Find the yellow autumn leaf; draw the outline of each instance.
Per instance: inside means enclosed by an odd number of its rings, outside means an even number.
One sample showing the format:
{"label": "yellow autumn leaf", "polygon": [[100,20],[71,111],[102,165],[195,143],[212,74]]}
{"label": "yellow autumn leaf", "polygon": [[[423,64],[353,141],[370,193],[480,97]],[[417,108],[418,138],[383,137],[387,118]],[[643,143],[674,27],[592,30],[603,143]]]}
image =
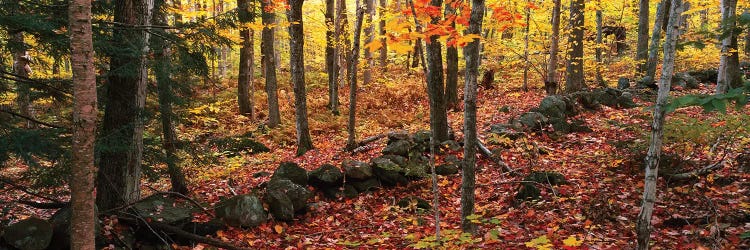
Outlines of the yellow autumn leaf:
{"label": "yellow autumn leaf", "polygon": [[413,49],[414,48],[410,45],[400,42],[396,43],[389,44],[389,49],[397,53],[398,54],[406,54],[412,51]]}
{"label": "yellow autumn leaf", "polygon": [[566,246],[573,247],[577,247],[582,245],[583,241],[584,240],[580,240],[576,237],[572,235],[570,236],[564,240],[563,239],[563,244]]}
{"label": "yellow autumn leaf", "polygon": [[274,229],[277,234],[281,234],[284,230],[284,228],[280,225],[276,225],[275,224]]}
{"label": "yellow autumn leaf", "polygon": [[547,250],[552,249],[552,245],[546,235],[543,235],[525,243],[525,246],[530,248],[534,248],[538,250]]}
{"label": "yellow autumn leaf", "polygon": [[373,52],[377,50],[382,47],[382,43],[378,40],[373,40],[373,41],[369,43],[364,46],[364,49],[368,49],[371,52]]}

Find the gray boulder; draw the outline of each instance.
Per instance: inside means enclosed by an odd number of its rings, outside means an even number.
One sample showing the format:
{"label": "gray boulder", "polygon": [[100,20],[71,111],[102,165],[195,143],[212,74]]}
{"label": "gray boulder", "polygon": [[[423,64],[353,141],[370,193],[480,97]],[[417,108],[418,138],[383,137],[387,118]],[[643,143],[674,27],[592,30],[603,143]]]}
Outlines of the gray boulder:
{"label": "gray boulder", "polygon": [[31,217],[12,224],[5,228],[3,238],[7,244],[21,250],[42,250],[47,248],[51,242],[53,234],[53,227],[48,221],[37,218]]}
{"label": "gray boulder", "polygon": [[459,167],[455,164],[447,163],[445,164],[439,165],[435,167],[435,173],[438,175],[442,175],[444,176],[457,174],[459,171]]}
{"label": "gray boulder", "polygon": [[357,181],[347,182],[352,186],[360,193],[362,193],[374,190],[380,188],[380,183],[377,179],[373,178],[369,179],[360,181]]}
{"label": "gray boulder", "polygon": [[510,123],[517,127],[529,131],[538,131],[540,130],[549,123],[549,119],[541,113],[537,112],[527,112],[512,120]]}
{"label": "gray boulder", "polygon": [[344,170],[347,181],[352,180],[364,180],[369,179],[373,177],[373,173],[372,168],[369,163],[358,161],[347,160],[342,163],[342,166]]}
{"label": "gray boulder", "polygon": [[379,157],[381,157],[387,159],[400,166],[405,166],[408,161],[408,158],[398,155],[383,155]]}
{"label": "gray boulder", "polygon": [[408,156],[409,152],[411,149],[413,145],[409,140],[397,140],[388,144],[382,151],[383,154],[386,155],[390,154],[404,156]]}
{"label": "gray boulder", "polygon": [[408,183],[408,179],[402,175],[403,168],[389,159],[384,157],[378,157],[372,159],[373,167],[373,174],[380,180],[383,185],[388,186],[394,186],[400,184],[404,184]]}
{"label": "gray boulder", "polygon": [[308,182],[308,175],[307,171],[295,163],[291,162],[282,162],[278,168],[274,172],[272,178],[288,179],[296,184],[303,186],[306,186]]}
{"label": "gray boulder", "polygon": [[292,221],[295,212],[303,211],[307,205],[307,200],[312,196],[309,190],[302,186],[285,179],[273,179],[266,185],[266,194],[264,198],[269,207],[269,212],[273,215],[275,219],[283,221]]}
{"label": "gray boulder", "polygon": [[235,227],[254,227],[266,222],[268,216],[260,199],[253,195],[238,195],[217,204],[214,208],[216,215],[216,217],[222,219],[227,225]]}
{"label": "gray boulder", "polygon": [[672,86],[679,86],[686,89],[694,89],[699,87],[699,81],[694,77],[688,73],[685,72],[675,73],[672,79]]}
{"label": "gray boulder", "polygon": [[169,195],[161,194],[155,194],[144,199],[136,203],[131,207],[136,211],[136,213],[148,219],[175,226],[180,226],[192,220],[192,213],[195,207],[185,202],[179,202]]}
{"label": "gray boulder", "polygon": [[524,133],[520,132],[517,132],[513,130],[511,125],[503,124],[492,124],[494,125],[490,125],[490,129],[489,132],[492,133],[505,137],[511,140],[515,140],[520,138],[524,136]]}
{"label": "gray boulder", "polygon": [[344,174],[341,171],[341,170],[334,166],[329,164],[325,164],[310,172],[309,177],[309,184],[314,187],[319,188],[340,187],[343,181]]}
{"label": "gray boulder", "polygon": [[567,106],[565,101],[563,97],[559,95],[551,95],[544,98],[541,102],[536,110],[543,115],[549,118],[562,118],[566,117],[567,113]]}
{"label": "gray boulder", "polygon": [[629,88],[630,88],[630,81],[629,79],[624,77],[620,77],[618,80],[618,83],[617,88],[621,90],[623,90]]}

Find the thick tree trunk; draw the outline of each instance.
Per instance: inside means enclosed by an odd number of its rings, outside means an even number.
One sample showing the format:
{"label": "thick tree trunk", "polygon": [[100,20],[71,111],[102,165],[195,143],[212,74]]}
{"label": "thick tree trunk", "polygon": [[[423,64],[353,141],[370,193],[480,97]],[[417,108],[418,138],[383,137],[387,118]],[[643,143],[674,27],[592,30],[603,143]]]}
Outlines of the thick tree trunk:
{"label": "thick tree trunk", "polygon": [[[445,92],[447,105],[447,109],[458,110],[459,106],[457,88],[458,90],[458,49],[454,37],[449,37],[446,47],[446,87]],[[445,5],[445,18],[448,19],[455,20],[456,11],[454,7],[454,0],[449,0]],[[455,21],[451,21],[451,27],[455,28]]]}
{"label": "thick tree trunk", "polygon": [[550,55],[548,64],[547,69],[547,73],[545,81],[545,88],[547,95],[555,95],[557,91],[558,86],[557,75],[557,64],[558,60],[557,56],[559,48],[559,40],[560,20],[561,4],[561,0],[554,0],[554,6],[552,12],[552,34],[550,38]]}
{"label": "thick tree trunk", "polygon": [[571,32],[568,41],[570,48],[568,54],[566,85],[565,92],[570,93],[580,91],[586,87],[584,79],[583,64],[583,47],[584,25],[584,12],[585,4],[584,0],[571,0],[570,9],[570,22]]}
{"label": "thick tree trunk", "polygon": [[100,169],[97,181],[97,202],[99,209],[105,210],[127,204],[140,198],[140,190],[141,168],[143,148],[143,112],[146,98],[147,72],[146,68],[147,62],[149,34],[146,29],[131,29],[133,25],[148,27],[150,23],[153,0],[115,0],[114,21],[126,26],[114,29],[111,43],[114,47],[127,48],[129,51],[110,54],[110,69],[107,87],[107,101],[104,115],[102,137],[104,138],[100,161]]}
{"label": "thick tree trunk", "polygon": [[261,51],[265,68],[265,89],[267,93],[268,111],[268,125],[271,129],[276,127],[281,123],[279,108],[276,73],[277,63],[275,49],[275,29],[273,26],[276,24],[275,19],[275,13],[266,11],[272,5],[271,0],[260,0],[262,12],[262,23],[264,28],[261,33],[262,38]]}
{"label": "thick tree trunk", "polygon": [[387,69],[388,51],[387,47],[386,30],[385,25],[386,27],[386,20],[387,4],[387,0],[380,0],[379,17],[380,21],[379,22],[379,31],[381,47],[379,57],[380,55],[380,66],[382,71],[385,72]]}
{"label": "thick tree trunk", "polygon": [[[375,13],[374,0],[364,0],[366,11],[364,33],[366,38],[365,40],[365,44],[371,44],[374,40],[374,17],[373,17]],[[364,56],[365,64],[363,70],[363,85],[367,85],[372,82],[372,69],[374,65],[373,57],[371,49],[364,49]]]}
{"label": "thick tree trunk", "polygon": [[655,79],[656,65],[657,67],[658,52],[660,47],[661,33],[662,28],[659,28],[663,26],[664,17],[670,8],[671,4],[671,0],[662,0],[657,6],[657,11],[654,23],[653,30],[651,38],[651,45],[649,49],[649,53],[647,61],[646,70],[646,74],[643,79],[647,81],[641,81],[647,84],[651,84]]}
{"label": "thick tree trunk", "polygon": [[69,180],[71,192],[71,220],[70,229],[71,249],[95,249],[95,227],[96,223],[95,200],[95,179],[97,170],[94,161],[94,146],[96,134],[97,106],[96,77],[94,62],[94,53],[92,37],[91,16],[91,0],[74,0],[69,3],[69,21],[71,53],[70,60],[72,65],[73,93],[74,98],[73,113],[73,135],[71,175]]}
{"label": "thick tree trunk", "polygon": [[[17,31],[12,34],[8,45],[12,51],[14,63],[13,64],[13,72],[14,74],[24,78],[29,78],[31,71],[31,66],[30,68],[31,59],[26,48],[28,46],[25,42],[23,32]],[[33,119],[34,117],[31,98],[31,89],[28,83],[18,81],[16,84],[16,102],[19,108],[20,114]],[[25,126],[27,128],[34,128],[36,124],[27,119]]]}
{"label": "thick tree trunk", "polygon": [[718,76],[716,90],[716,94],[726,93],[729,89],[741,87],[743,82],[739,67],[739,62],[738,43],[737,39],[738,33],[733,31],[736,27],[736,19],[735,21],[737,0],[722,0],[721,4],[722,20],[722,30],[727,31],[728,36],[721,41],[721,51],[720,66],[718,72]]}
{"label": "thick tree trunk", "polygon": [[[475,187],[475,177],[476,149],[478,144],[476,115],[477,111],[476,99],[477,97],[477,83],[480,51],[479,50],[480,40],[476,39],[464,47],[464,55],[466,63],[466,69],[464,93],[464,157],[462,171],[461,204],[461,218],[462,228],[463,232],[476,233],[476,227],[467,217],[474,213]],[[484,0],[472,0],[472,9],[467,34],[480,34],[482,26],[482,20],[485,9],[485,5]]]}
{"label": "thick tree trunk", "polygon": [[[161,116],[161,120],[163,136],[163,146],[166,153],[166,157],[167,171],[170,177],[172,191],[182,194],[187,194],[188,190],[184,174],[182,170],[179,166],[179,160],[177,156],[177,148],[178,142],[176,133],[173,123],[173,118],[172,103],[174,96],[172,89],[173,87],[171,63],[171,51],[163,36],[155,36],[151,39],[151,43],[154,57],[153,70],[157,82],[159,109]],[[165,11],[164,0],[155,0],[153,19],[154,24],[160,26],[167,26],[167,19]],[[166,34],[165,30],[157,27],[154,31],[158,34]]]}
{"label": "thick tree trunk", "polygon": [[[448,127],[444,87],[444,81],[441,44],[438,35],[429,36],[429,42],[426,46],[427,64],[428,68],[427,83],[430,111],[430,123],[431,131],[437,143],[443,142],[448,139],[449,128]],[[437,8],[442,8],[442,0],[431,0],[431,5]],[[437,24],[441,21],[441,17],[432,17],[432,24]]]}
{"label": "thick tree trunk", "polygon": [[[252,119],[254,116],[254,104],[253,97],[251,93],[253,73],[253,47],[252,30],[243,26],[240,31],[240,36],[242,40],[242,46],[240,49],[239,70],[238,77],[238,92],[237,94],[239,110],[240,114],[248,116]],[[238,14],[241,25],[254,22],[254,2],[246,0],[237,0],[238,10]]]}
{"label": "thick tree trunk", "polygon": [[[349,53],[351,41],[349,37],[349,33],[348,26],[349,28],[348,20],[347,16],[348,16],[345,0],[340,0],[337,2],[336,25],[335,23],[336,28],[335,32],[336,34],[337,56],[336,60],[338,61],[338,76],[348,76],[347,71],[348,67]],[[336,92],[337,103],[338,105],[338,90],[337,88],[333,90],[337,91]],[[346,79],[342,80],[346,82]]]}
{"label": "thick tree trunk", "polygon": [[683,7],[682,0],[672,0],[671,12],[664,45],[664,55],[662,73],[654,113],[654,119],[652,124],[651,139],[648,152],[645,161],[645,176],[643,200],[636,227],[637,237],[638,249],[648,249],[650,235],[651,219],[656,199],[656,190],[658,174],[658,164],[661,152],[663,132],[663,126],[666,114],[665,107],[667,105],[671,82],[673,76],[676,46],[680,26],[679,22]]}
{"label": "thick tree trunk", "polygon": [[294,86],[295,106],[295,113],[297,136],[297,156],[302,155],[313,148],[313,144],[309,133],[308,122],[306,98],[304,58],[304,38],[302,12],[302,7],[304,0],[289,0],[290,9],[287,14],[289,23],[290,63],[291,79]]}
{"label": "thick tree trunk", "polygon": [[334,20],[335,0],[326,0],[325,22],[326,24],[326,49],[325,54],[326,66],[326,70],[328,77],[328,92],[329,98],[328,103],[328,107],[334,115],[339,115],[338,105],[339,107],[338,98],[338,86],[337,81],[338,75],[338,70],[336,62],[336,36]]}
{"label": "thick tree trunk", "polygon": [[601,8],[596,11],[596,44],[595,53],[596,67],[595,71],[597,83],[604,88],[608,87],[604,81],[601,70],[602,64],[602,41],[603,37],[602,28],[603,14]]}
{"label": "thick tree trunk", "polygon": [[355,130],[356,120],[356,107],[357,85],[357,68],[359,61],[360,40],[360,36],[362,28],[363,17],[365,11],[360,4],[359,0],[357,0],[356,20],[354,29],[353,46],[351,53],[348,75],[350,91],[349,100],[349,116],[347,129],[348,133],[348,138],[346,147],[348,151],[357,147]]}
{"label": "thick tree trunk", "polygon": [[530,7],[527,3],[527,7],[525,9],[525,22],[526,24],[524,28],[524,54],[523,79],[522,90],[527,93],[529,89],[528,86],[528,73],[529,61],[528,63],[529,55],[529,36],[530,16],[531,12]]}
{"label": "thick tree trunk", "polygon": [[637,76],[639,76],[645,73],[645,67],[648,54],[649,25],[649,0],[640,0],[639,3],[638,26],[638,30],[636,50],[636,58],[635,58],[638,63]]}

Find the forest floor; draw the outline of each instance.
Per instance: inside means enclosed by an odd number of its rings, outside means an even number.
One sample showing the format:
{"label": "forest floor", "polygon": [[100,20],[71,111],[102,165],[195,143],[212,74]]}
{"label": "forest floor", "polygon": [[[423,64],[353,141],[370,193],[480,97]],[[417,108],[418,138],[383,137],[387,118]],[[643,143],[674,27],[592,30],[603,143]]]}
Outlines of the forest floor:
{"label": "forest floor", "polygon": [[[585,112],[578,115],[594,132],[552,136],[545,133],[533,133],[513,142],[487,133],[491,124],[502,123],[537,106],[544,95],[543,88],[524,92],[496,80],[494,89],[478,91],[478,126],[480,137],[491,149],[505,147],[501,157],[512,168],[522,173],[534,171],[556,171],[568,178],[568,185],[542,188],[542,200],[516,204],[514,197],[523,176],[511,176],[485,158],[479,156],[476,192],[476,211],[480,234],[473,237],[460,234],[460,175],[438,177],[441,234],[446,248],[587,248],[602,249],[634,247],[635,226],[642,196],[644,159],[648,144],[652,118],[650,106],[655,96],[636,96],[639,107],[630,109],[603,108],[595,112]],[[750,113],[746,110],[721,113],[702,113],[700,108],[683,108],[672,114],[667,123],[664,149],[673,166],[661,166],[668,171],[690,171],[725,160],[719,170],[689,181],[671,182],[660,179],[652,237],[655,249],[693,249],[702,247],[745,248],[750,244],[746,238],[750,225],[744,217],[750,215],[750,174],[741,172],[731,159],[750,146]],[[395,204],[401,198],[414,195],[429,201],[433,199],[430,178],[403,186],[382,189],[350,199],[330,200],[316,192],[311,209],[292,223],[270,222],[253,229],[234,228],[219,233],[220,238],[255,248],[410,248],[424,246],[434,241],[435,223],[432,211],[417,211],[401,208]],[[271,172],[283,161],[293,161],[310,171],[327,162],[338,166],[345,158],[366,161],[378,155],[385,144],[384,140],[374,142],[371,150],[352,155],[343,151],[346,140],[346,120],[348,113],[348,87],[341,87],[341,116],[334,116],[326,109],[327,99],[325,84],[309,87],[308,100],[311,132],[316,149],[300,157],[295,157],[293,110],[293,101],[290,86],[283,86],[280,97],[284,126],[268,133],[259,133],[257,123],[236,114],[235,101],[225,101],[213,129],[199,127],[182,128],[184,134],[199,134],[192,130],[237,134],[250,132],[271,148],[271,152],[230,159],[213,164],[213,168],[193,169],[193,193],[211,203],[229,195],[227,182],[230,178],[240,193],[248,192],[270,177],[253,178],[253,174],[262,171]],[[429,118],[425,84],[421,76],[397,72],[374,77],[377,81],[358,89],[357,139],[393,131],[428,129]],[[463,112],[449,111],[449,122],[460,141]],[[308,82],[325,83],[324,74],[308,76]],[[217,100],[233,100],[231,92],[218,93]],[[256,102],[262,120],[265,100],[257,97]],[[711,93],[713,86],[705,86],[691,93]],[[677,91],[672,94],[683,95],[686,91]],[[438,156],[438,164],[444,156]]]}
{"label": "forest floor", "polygon": [[[491,149],[500,149],[504,161],[522,175],[514,176],[503,172],[499,166],[480,156],[477,164],[476,209],[479,232],[476,236],[462,235],[460,229],[460,174],[438,177],[440,225],[444,248],[535,249],[607,249],[634,248],[635,226],[642,197],[644,158],[647,149],[652,118],[650,106],[655,96],[636,95],[635,101],[641,106],[630,109],[614,109],[606,107],[594,112],[584,112],[578,115],[593,132],[555,136],[549,133],[532,133],[514,142],[488,133],[489,125],[503,123],[537,106],[545,93],[538,87],[526,92],[502,82],[502,77],[491,89],[478,91],[478,127],[480,138]],[[748,249],[750,225],[750,173],[741,171],[734,161],[735,157],[750,147],[750,112],[731,110],[726,113],[703,113],[700,108],[682,108],[671,114],[667,120],[664,150],[670,164],[661,168],[667,172],[686,172],[719,162],[723,168],[687,181],[670,181],[660,178],[652,234],[654,249],[694,249],[699,248]],[[248,193],[262,183],[269,180],[268,176],[252,177],[257,173],[274,171],[281,161],[293,161],[310,171],[328,162],[338,167],[346,159],[366,161],[379,155],[386,140],[371,143],[372,148],[352,155],[344,150],[348,109],[348,86],[341,87],[341,115],[335,117],[327,108],[327,91],[323,74],[309,73],[308,78],[308,103],[310,126],[315,149],[300,157],[296,157],[292,86],[281,80],[280,100],[283,125],[271,131],[263,128],[267,108],[262,90],[262,79],[256,80],[256,106],[258,113],[254,120],[238,115],[232,84],[207,88],[198,93],[198,104],[182,112],[189,114],[177,128],[182,141],[198,141],[202,137],[228,137],[249,133],[272,150],[267,153],[226,157],[219,152],[205,152],[210,162],[200,163],[201,154],[186,155],[185,166],[193,197],[209,206],[232,195],[230,188],[239,193]],[[218,232],[218,238],[241,246],[260,249],[420,248],[434,242],[435,224],[434,212],[400,208],[396,203],[401,198],[414,195],[429,201],[433,199],[430,179],[426,178],[403,186],[384,188],[349,199],[331,200],[316,192],[309,210],[290,223],[272,221],[251,229],[233,228]],[[357,139],[395,131],[415,131],[429,129],[429,115],[424,79],[420,76],[394,70],[385,75],[376,74],[375,82],[358,88]],[[542,187],[542,200],[517,203],[514,198],[523,176],[532,171],[555,171],[564,175],[569,184]],[[458,139],[462,140],[463,111],[449,111],[449,122]],[[151,189],[168,190],[169,182],[163,179],[147,184]],[[705,86],[690,93],[711,93],[713,86]],[[37,210],[18,210],[24,214],[49,215]],[[441,163],[446,155],[438,155],[436,162]],[[689,92],[677,90],[672,94],[681,95]],[[453,152],[459,159],[463,152]]]}

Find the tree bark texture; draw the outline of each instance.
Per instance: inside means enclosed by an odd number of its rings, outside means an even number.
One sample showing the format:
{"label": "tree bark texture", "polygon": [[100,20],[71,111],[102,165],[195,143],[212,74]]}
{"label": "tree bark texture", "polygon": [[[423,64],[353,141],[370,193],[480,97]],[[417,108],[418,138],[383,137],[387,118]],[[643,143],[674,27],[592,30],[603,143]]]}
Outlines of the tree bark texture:
{"label": "tree bark texture", "polygon": [[649,0],[639,0],[638,24],[637,33],[636,58],[635,58],[638,63],[638,75],[641,75],[645,73],[645,67],[648,54],[649,25],[650,24],[649,19]]}
{"label": "tree bark texture", "polygon": [[738,34],[734,30],[736,27],[736,10],[737,0],[721,0],[722,26],[722,33],[727,33],[727,37],[721,40],[721,56],[716,89],[716,93],[719,94],[726,93],[729,89],[741,87],[743,82],[739,67]]}
{"label": "tree bark texture", "polygon": [[387,42],[386,35],[386,20],[387,4],[387,0],[380,0],[379,17],[379,29],[380,41],[381,45],[379,56],[381,70],[384,72],[387,70],[388,56]]}
{"label": "tree bark texture", "polygon": [[662,73],[660,81],[654,113],[654,119],[652,124],[651,139],[645,162],[645,176],[643,200],[636,227],[638,249],[648,249],[650,235],[651,219],[656,199],[656,190],[659,166],[658,163],[660,158],[663,134],[663,126],[666,114],[665,107],[667,104],[674,67],[676,47],[676,42],[678,39],[680,23],[679,22],[683,7],[682,0],[672,0],[670,15],[664,46],[664,55]]}
{"label": "tree bark texture", "polygon": [[304,38],[302,12],[302,7],[305,0],[289,0],[290,9],[288,12],[290,43],[290,63],[291,79],[294,86],[295,106],[295,115],[297,135],[297,156],[302,155],[313,148],[313,146],[309,131],[307,109],[305,81],[304,54]]}
{"label": "tree bark texture", "polygon": [[602,30],[603,14],[601,9],[596,10],[596,44],[595,53],[596,67],[595,71],[597,83],[603,88],[607,87],[604,81],[601,70],[602,64],[602,47],[601,49],[603,36]]}
{"label": "tree bark texture", "polygon": [[585,4],[584,0],[571,0],[570,9],[570,22],[571,32],[568,40],[569,46],[567,67],[566,84],[565,92],[570,93],[576,92],[582,90],[586,87],[585,85],[583,67],[583,52],[584,20],[584,12]]}
{"label": "tree bark texture", "polygon": [[547,67],[547,73],[545,81],[545,90],[548,95],[555,95],[557,91],[558,86],[557,73],[557,68],[559,44],[560,17],[561,7],[561,0],[554,0],[554,6],[552,12],[552,16],[551,20],[552,24],[552,34],[550,38],[550,53],[549,61]]}
{"label": "tree bark texture", "polygon": [[[30,66],[31,62],[31,58],[28,53],[23,32],[19,31],[14,31],[8,45],[13,55],[13,72],[14,74],[24,78],[28,78],[32,71]],[[31,89],[28,83],[17,81],[16,86],[16,102],[19,108],[20,114],[30,118],[34,118],[32,107],[31,93]],[[27,128],[35,128],[35,123],[27,120],[25,126]]]}
{"label": "tree bark texture", "polygon": [[[446,47],[446,79],[445,94],[447,105],[447,109],[457,110],[459,105],[458,104],[458,49],[454,37],[449,37]],[[445,5],[445,18],[455,20],[456,10],[454,6],[453,7],[455,0],[449,0]],[[455,28],[455,21],[451,22],[451,27]]]}
{"label": "tree bark texture", "polygon": [[278,98],[277,81],[276,75],[277,61],[275,55],[275,28],[273,27],[276,23],[275,18],[275,13],[266,11],[272,5],[271,0],[260,0],[261,4],[263,29],[261,33],[262,38],[261,50],[263,61],[265,66],[264,70],[265,74],[265,89],[267,93],[268,113],[268,126],[271,128],[275,128],[281,123]]}
{"label": "tree bark texture", "polygon": [[[183,172],[179,165],[179,160],[177,156],[177,150],[178,142],[176,133],[173,122],[173,116],[172,103],[175,97],[172,90],[174,83],[172,80],[171,55],[171,51],[169,46],[162,36],[154,36],[151,40],[154,58],[153,67],[157,85],[158,98],[163,137],[162,142],[166,155],[167,173],[168,171],[173,192],[184,194],[188,193],[187,183]],[[160,26],[167,26],[167,17],[165,11],[164,0],[155,0],[153,19],[154,24]],[[166,34],[166,31],[162,28],[155,28],[156,34]]]}
{"label": "tree bark texture", "polygon": [[[467,217],[474,213],[475,189],[475,175],[476,151],[478,143],[476,114],[477,110],[476,100],[477,96],[477,83],[480,52],[479,51],[480,40],[476,39],[464,46],[464,55],[466,63],[466,70],[464,92],[464,156],[462,170],[461,205],[461,221],[463,232],[476,233],[476,226]],[[485,9],[485,5],[484,0],[472,0],[472,9],[467,34],[480,34],[482,27],[482,20]]]}
{"label": "tree bark texture", "polygon": [[335,8],[336,0],[326,0],[325,11],[326,35],[326,45],[325,56],[326,70],[328,78],[328,92],[329,98],[328,103],[328,107],[334,115],[339,115],[338,105],[338,86],[337,82],[338,74],[338,66],[336,63],[336,42],[337,44],[334,20],[335,13]]}
{"label": "tree bark texture", "polygon": [[254,1],[242,0],[237,0],[239,20],[242,26],[240,30],[240,36],[242,40],[242,46],[240,49],[239,68],[238,77],[238,92],[237,94],[239,110],[240,114],[254,118],[255,114],[253,97],[254,93],[252,85],[253,85],[254,63],[253,54],[253,31],[243,25],[254,22],[254,17],[255,13],[254,6]]}
{"label": "tree bark texture", "polygon": [[[426,47],[427,62],[428,66],[427,83],[430,111],[430,123],[431,131],[437,143],[443,142],[448,139],[448,127],[444,87],[444,79],[442,57],[442,47],[437,34],[429,37]],[[431,5],[441,9],[442,6],[442,0],[431,0]],[[441,20],[440,16],[432,18],[432,24],[438,24]]]}
{"label": "tree bark texture", "polygon": [[[349,53],[351,41],[349,37],[348,22],[348,13],[346,4],[346,0],[341,0],[337,2],[336,21],[336,31],[335,29],[336,36],[336,46],[338,65],[338,75],[343,76],[348,76],[347,71],[348,67]],[[337,91],[336,92],[337,103],[338,105],[338,90],[337,88],[333,90]],[[348,79],[344,79],[345,82]]]}
{"label": "tree bark texture", "polygon": [[[374,17],[375,13],[374,0],[364,0],[366,11],[365,21],[364,28],[365,40],[365,44],[371,44],[374,40]],[[365,64],[363,68],[363,85],[367,85],[372,82],[372,68],[374,64],[372,52],[369,48],[364,50],[364,56]]]}
{"label": "tree bark texture", "polygon": [[528,85],[528,72],[529,64],[528,60],[529,56],[529,34],[530,18],[531,12],[530,7],[527,3],[527,7],[525,9],[525,22],[526,24],[524,28],[524,53],[523,80],[522,89],[525,93],[529,90]]}
{"label": "tree bark texture", "polygon": [[649,81],[645,84],[650,84],[651,81],[655,81],[655,76],[656,68],[658,61],[658,52],[660,47],[661,33],[661,28],[663,25],[664,18],[671,6],[671,0],[662,0],[657,6],[657,11],[654,23],[653,30],[651,38],[651,45],[649,49],[649,53],[647,61],[646,70],[646,74],[644,78]]}
{"label": "tree bark texture", "polygon": [[94,161],[94,146],[96,135],[97,106],[96,75],[94,63],[94,53],[92,37],[91,16],[91,0],[74,0],[69,3],[69,19],[71,54],[70,58],[72,69],[74,103],[73,108],[73,122],[72,126],[73,134],[71,178],[69,184],[71,191],[71,216],[70,233],[71,243],[70,248],[76,250],[91,250],[96,249],[95,242],[95,227],[96,223],[95,200],[95,179],[97,170]]}
{"label": "tree bark texture", "polygon": [[108,78],[102,136],[104,138],[97,181],[97,202],[99,209],[105,210],[127,204],[140,198],[140,190],[141,168],[143,148],[143,110],[145,105],[147,80],[147,56],[149,52],[149,33],[144,29],[136,29],[132,26],[149,26],[153,4],[153,0],[115,0],[114,21],[121,24],[113,30],[113,39],[110,43],[115,47],[123,49],[110,54],[110,70]]}
{"label": "tree bark texture", "polygon": [[348,75],[350,91],[349,96],[349,113],[347,129],[348,133],[348,138],[346,147],[348,150],[352,150],[357,146],[355,129],[356,121],[356,108],[357,86],[357,67],[359,62],[360,38],[365,9],[360,6],[360,1],[357,0],[357,8],[352,50],[350,54],[351,56],[349,66]]}

